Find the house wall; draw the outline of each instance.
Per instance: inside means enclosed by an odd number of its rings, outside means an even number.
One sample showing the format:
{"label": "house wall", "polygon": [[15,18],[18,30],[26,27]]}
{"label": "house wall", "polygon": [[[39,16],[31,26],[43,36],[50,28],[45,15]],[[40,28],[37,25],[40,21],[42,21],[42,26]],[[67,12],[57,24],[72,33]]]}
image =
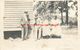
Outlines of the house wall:
{"label": "house wall", "polygon": [[3,30],[7,31],[11,31],[15,30],[13,31],[17,30],[21,30],[21,27],[20,22],[22,17],[24,17],[24,12],[27,11],[28,11],[30,17],[32,18],[33,16],[32,17],[33,11],[32,13],[33,9],[33,2],[31,1],[25,1],[17,0],[19,1],[13,0],[6,0],[4,6],[5,4],[4,13],[4,27],[5,29]]}
{"label": "house wall", "polygon": [[4,38],[3,37],[3,22],[4,10],[4,0],[0,0],[0,39]]}

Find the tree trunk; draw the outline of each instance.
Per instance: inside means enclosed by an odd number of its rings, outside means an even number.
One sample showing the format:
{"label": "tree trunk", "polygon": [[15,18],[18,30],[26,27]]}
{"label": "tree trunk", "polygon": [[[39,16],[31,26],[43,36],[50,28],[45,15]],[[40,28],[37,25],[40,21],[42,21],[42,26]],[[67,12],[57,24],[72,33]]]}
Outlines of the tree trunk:
{"label": "tree trunk", "polygon": [[69,19],[68,14],[68,1],[66,1],[66,23],[68,26],[68,17]]}
{"label": "tree trunk", "polygon": [[61,9],[61,23],[63,26],[64,21],[63,23],[63,11]]}

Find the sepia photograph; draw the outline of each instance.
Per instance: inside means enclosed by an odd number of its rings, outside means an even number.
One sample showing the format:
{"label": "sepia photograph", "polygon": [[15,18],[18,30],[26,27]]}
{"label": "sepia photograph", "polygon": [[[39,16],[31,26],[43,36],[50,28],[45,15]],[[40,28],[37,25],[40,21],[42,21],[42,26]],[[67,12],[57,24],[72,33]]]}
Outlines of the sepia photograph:
{"label": "sepia photograph", "polygon": [[1,12],[0,13],[1,14],[0,17],[0,50],[34,50],[32,49],[37,50],[78,50],[80,49],[79,38],[79,1],[77,0],[1,0],[0,5],[1,8],[0,9]]}
{"label": "sepia photograph", "polygon": [[[77,35],[78,33],[77,32],[78,26],[78,22],[77,18],[78,16],[78,12],[77,1],[73,1],[69,0],[71,1],[39,1],[35,2],[34,7],[34,16],[36,17],[35,22],[38,24],[43,24],[39,26],[40,28],[37,30],[41,30],[39,29],[41,28],[43,31],[42,35],[43,34],[45,34],[46,38],[47,37],[51,36],[49,37],[56,38],[58,37],[61,38],[61,36],[68,35]],[[48,36],[46,36],[47,34]],[[48,26],[45,26],[46,25]]]}

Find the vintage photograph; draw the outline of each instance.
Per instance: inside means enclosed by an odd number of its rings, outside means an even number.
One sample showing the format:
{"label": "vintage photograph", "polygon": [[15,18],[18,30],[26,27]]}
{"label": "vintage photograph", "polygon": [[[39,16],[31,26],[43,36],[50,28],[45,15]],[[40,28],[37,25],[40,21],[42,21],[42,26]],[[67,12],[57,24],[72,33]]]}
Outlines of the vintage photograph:
{"label": "vintage photograph", "polygon": [[27,1],[25,0],[4,0],[3,4],[4,6],[3,14],[4,14],[2,18],[3,18],[3,23],[2,21],[3,25],[3,33],[1,37],[2,38],[4,39],[0,39],[1,41],[0,50],[33,50],[31,49],[40,50],[45,50],[47,49],[45,48],[50,48],[46,50],[73,50],[74,50],[79,48],[78,43],[76,43],[78,38],[79,37],[77,37],[79,33],[78,32],[78,5],[79,2],[76,0],[59,0],[61,1],[53,0],[50,1],[48,0],[47,1],[43,0],[44,1],[36,0],[38,1],[34,0]]}
{"label": "vintage photograph", "polygon": [[[32,2],[27,3],[27,2],[10,1],[5,1],[5,8],[4,23],[4,29],[5,29],[4,33],[4,37],[5,39],[9,38],[9,36],[13,37],[14,38],[18,37],[17,36],[24,39],[28,39],[30,35],[33,36],[35,36],[35,39],[39,39],[43,38],[41,39],[54,38],[60,38],[65,35],[75,35],[79,34],[77,32],[78,21],[77,23],[78,19],[77,21],[78,14],[77,14],[78,12],[77,1],[36,1],[38,2],[34,1],[32,5]],[[15,30],[16,29],[18,30]]]}
{"label": "vintage photograph", "polygon": [[36,1],[38,2],[35,1],[34,7],[33,11],[34,9],[34,15],[36,18],[35,19],[35,23],[40,24],[42,24],[37,28],[39,29],[35,28],[38,30],[41,30],[42,29],[43,38],[49,38],[47,37],[54,38],[61,38],[61,36],[68,35],[75,35],[73,34],[77,35],[78,33],[77,34],[78,23],[78,19],[77,21],[78,13],[77,15],[78,12],[77,1],[75,1],[69,0],[71,1]]}

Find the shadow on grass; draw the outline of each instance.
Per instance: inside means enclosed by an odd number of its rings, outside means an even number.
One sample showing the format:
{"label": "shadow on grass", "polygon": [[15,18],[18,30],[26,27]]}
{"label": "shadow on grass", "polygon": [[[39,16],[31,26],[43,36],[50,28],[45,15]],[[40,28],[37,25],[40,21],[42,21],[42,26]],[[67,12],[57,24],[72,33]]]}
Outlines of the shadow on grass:
{"label": "shadow on grass", "polygon": [[43,39],[47,39],[54,38],[52,39],[57,38],[61,38],[61,36],[55,35],[54,34],[50,35],[42,36]]}

